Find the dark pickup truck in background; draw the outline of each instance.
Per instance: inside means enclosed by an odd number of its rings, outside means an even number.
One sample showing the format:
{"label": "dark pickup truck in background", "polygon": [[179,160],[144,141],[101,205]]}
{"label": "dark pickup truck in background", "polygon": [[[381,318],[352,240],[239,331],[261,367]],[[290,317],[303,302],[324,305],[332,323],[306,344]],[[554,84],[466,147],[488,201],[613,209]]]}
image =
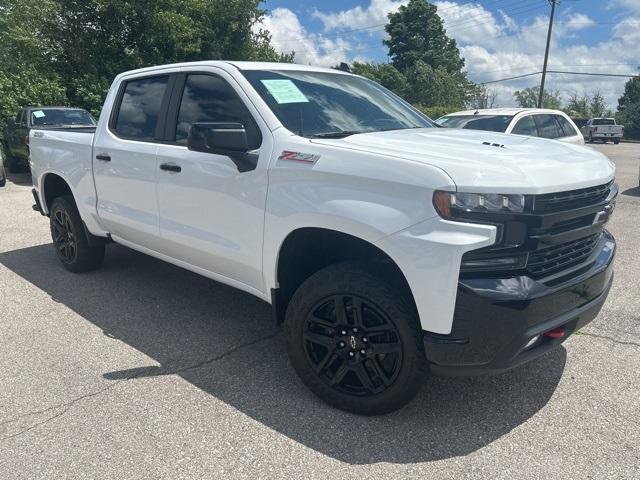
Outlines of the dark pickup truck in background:
{"label": "dark pickup truck in background", "polygon": [[9,120],[3,135],[7,168],[11,171],[15,172],[28,169],[28,148],[26,139],[31,128],[54,127],[68,128],[93,126],[97,123],[88,111],[79,108],[63,107],[38,107],[32,106],[23,108],[14,118]]}

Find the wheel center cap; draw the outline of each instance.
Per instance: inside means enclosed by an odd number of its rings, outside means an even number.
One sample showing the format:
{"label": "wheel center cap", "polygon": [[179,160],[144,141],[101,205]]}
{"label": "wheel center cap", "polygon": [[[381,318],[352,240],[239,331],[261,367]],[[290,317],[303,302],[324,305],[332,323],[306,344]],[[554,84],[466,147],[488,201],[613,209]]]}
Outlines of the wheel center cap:
{"label": "wheel center cap", "polygon": [[355,336],[351,334],[350,339],[350,345],[351,349],[355,350],[357,348],[358,344],[358,342]]}

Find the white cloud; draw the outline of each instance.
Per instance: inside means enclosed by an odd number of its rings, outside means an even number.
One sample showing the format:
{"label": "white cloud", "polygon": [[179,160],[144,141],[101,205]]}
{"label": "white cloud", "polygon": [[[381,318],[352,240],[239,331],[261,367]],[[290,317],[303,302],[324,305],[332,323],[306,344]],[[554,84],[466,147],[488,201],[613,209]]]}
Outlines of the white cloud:
{"label": "white cloud", "polygon": [[[448,0],[436,1],[439,15],[443,18],[448,34],[456,39],[471,79],[478,82],[514,76],[541,70],[548,25],[548,15],[537,15],[525,23],[516,20],[507,9],[495,13],[476,3]],[[265,18],[263,26],[271,31],[275,48],[283,52],[296,51],[296,62],[320,65],[334,65],[342,61],[370,60],[374,46],[368,38],[375,37],[379,42],[384,35],[383,25],[387,22],[387,16],[409,0],[370,0],[367,5],[335,12],[313,11],[311,15],[323,23],[324,33],[314,34],[307,32],[293,12],[283,8],[276,9]],[[577,3],[558,13],[554,25],[549,64],[549,69],[627,74],[637,74],[636,66],[640,64],[640,0],[614,0],[617,7],[627,9],[628,16],[612,28],[610,38],[589,46],[580,40],[580,35],[587,35],[595,23],[591,16],[576,11],[581,5]],[[571,92],[599,90],[614,109],[627,79],[551,74],[547,78],[547,88],[561,91],[565,101]],[[499,93],[498,102],[503,106],[514,105],[513,91],[539,84],[540,76],[489,85]],[[635,66],[623,64],[635,62]],[[513,15],[519,14],[512,9]]]}
{"label": "white cloud", "polygon": [[[611,38],[591,46],[576,42],[576,32],[593,26],[593,20],[581,13],[572,13],[560,18],[554,27],[549,60],[549,70],[626,74],[636,74],[635,66],[624,63],[640,62],[637,45],[640,40],[638,31],[639,19],[628,18],[614,28]],[[530,24],[520,25],[515,32],[497,39],[490,39],[467,42],[456,36],[462,42],[461,52],[465,58],[470,77],[478,82],[515,76],[541,70],[549,17],[538,16]],[[612,108],[616,107],[618,98],[622,92],[626,78],[551,74],[547,76],[546,89],[560,91],[565,102],[572,92],[584,93],[599,90]],[[499,93],[498,102],[503,106],[515,105],[512,95],[516,90],[540,84],[540,75],[488,86]]]}
{"label": "white cloud", "polygon": [[308,64],[322,66],[333,66],[347,60],[355,46],[340,38],[332,39],[319,34],[311,34],[303,27],[295,13],[285,8],[277,8],[264,17],[262,22],[253,27],[257,30],[261,28],[270,32],[272,36],[272,43],[275,49],[281,52],[288,53],[294,51],[296,63]]}
{"label": "white cloud", "polygon": [[609,8],[616,8],[616,7],[625,9],[630,12],[640,15],[640,2],[637,0],[612,0],[610,3]]}
{"label": "white cloud", "polygon": [[394,12],[402,5],[408,3],[408,0],[371,0],[368,7],[357,6],[353,8],[333,13],[323,13],[316,9],[313,11],[312,16],[322,21],[325,31],[344,29],[353,30],[362,28],[377,27],[381,29],[388,20],[387,15],[392,12]]}

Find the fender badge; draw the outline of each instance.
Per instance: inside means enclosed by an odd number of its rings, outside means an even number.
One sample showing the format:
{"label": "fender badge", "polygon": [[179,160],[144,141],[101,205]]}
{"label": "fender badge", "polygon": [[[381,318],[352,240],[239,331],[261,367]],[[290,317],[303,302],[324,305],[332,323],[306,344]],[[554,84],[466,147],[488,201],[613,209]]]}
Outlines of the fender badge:
{"label": "fender badge", "polygon": [[316,163],[320,157],[320,155],[289,151],[283,151],[278,158],[278,160],[285,160],[296,161],[306,163]]}

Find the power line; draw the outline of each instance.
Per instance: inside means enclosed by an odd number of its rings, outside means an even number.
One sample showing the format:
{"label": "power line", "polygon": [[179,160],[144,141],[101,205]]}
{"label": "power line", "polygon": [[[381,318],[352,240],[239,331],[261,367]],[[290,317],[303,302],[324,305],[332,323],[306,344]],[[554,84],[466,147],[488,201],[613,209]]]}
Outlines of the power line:
{"label": "power line", "polygon": [[534,72],[521,75],[504,78],[500,79],[483,82],[479,82],[478,84],[480,85],[484,85],[494,83],[502,82],[516,79],[523,78],[540,74],[543,72],[539,71],[538,72]]}
{"label": "power line", "polygon": [[562,71],[548,70],[548,73],[561,74],[581,75],[592,76],[616,77],[631,78],[637,77],[640,75],[622,74],[609,74],[605,73],[585,72]]}
{"label": "power line", "polygon": [[[547,70],[547,74],[558,74],[581,75],[591,76],[614,77],[631,78],[638,77],[638,75],[624,74],[613,74],[590,72],[561,71],[553,70]],[[521,75],[509,77],[483,82],[478,82],[479,85],[485,85],[489,84],[496,83],[518,79],[541,74],[544,72],[538,71]]]}
{"label": "power line", "polygon": [[[473,28],[493,22],[493,17],[492,20],[482,22],[467,26],[468,27],[457,29],[447,29],[448,35],[454,36],[459,34],[459,32]],[[272,42],[273,45],[279,45],[291,43],[298,41],[313,41],[307,37],[300,37],[296,39],[291,39],[281,42]],[[512,16],[519,15],[540,9],[540,5],[533,8],[528,8],[517,12],[513,11],[508,11]],[[360,52],[372,50],[385,47],[380,41],[380,44],[366,48],[355,48],[356,51]],[[296,55],[312,54],[317,53],[317,50],[312,50],[310,49],[294,51]],[[493,39],[511,36],[511,33],[507,33],[491,37],[485,37],[485,39]],[[468,23],[469,18],[464,21],[453,24],[456,25],[462,25]],[[483,18],[484,14],[477,16],[471,16],[475,18]],[[344,39],[346,37],[336,37],[332,40]]]}
{"label": "power line", "polygon": [[[383,31],[388,22],[386,23],[367,26],[355,29],[338,31],[330,35],[323,35],[324,38],[336,40],[341,39],[350,39],[355,37],[353,35],[345,36],[345,34],[369,30],[373,33],[379,31]],[[460,26],[469,24],[478,19],[486,18],[487,15],[491,15],[491,20],[478,23],[469,27],[471,28],[489,23],[494,20],[492,12],[486,11],[478,15],[472,15],[461,21],[451,23],[446,26],[448,33],[451,28],[456,31],[465,30],[454,28]],[[540,9],[540,7],[529,8],[530,5],[518,5],[520,3],[526,3],[530,0],[521,0],[509,7],[518,6],[512,10],[503,10],[503,12],[513,15],[519,15]],[[309,37],[295,37],[278,42],[270,42],[274,45],[280,45],[287,44],[298,41],[304,41],[309,40]],[[463,3],[444,9],[439,9],[439,11],[446,11],[464,5],[471,3],[476,3],[476,0]],[[527,7],[524,9],[521,7]]]}

